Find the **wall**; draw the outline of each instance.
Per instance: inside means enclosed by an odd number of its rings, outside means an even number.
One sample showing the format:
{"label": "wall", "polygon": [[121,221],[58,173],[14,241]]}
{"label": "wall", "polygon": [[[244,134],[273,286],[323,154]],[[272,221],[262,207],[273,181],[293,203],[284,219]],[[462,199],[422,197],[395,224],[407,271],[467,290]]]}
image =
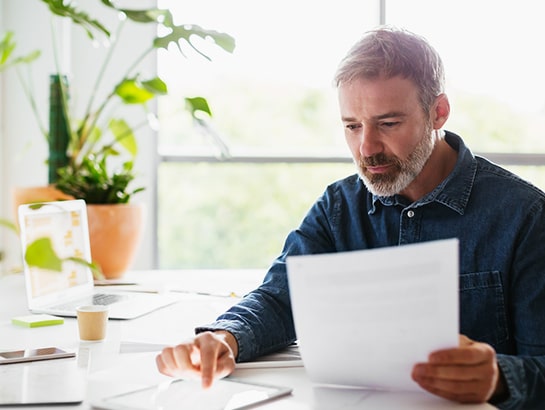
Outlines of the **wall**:
{"label": "wall", "polygon": [[[47,147],[45,139],[41,134],[14,70],[9,70],[0,76],[0,138],[0,179],[1,185],[0,216],[9,218],[13,216],[11,201],[12,190],[19,186],[43,185],[47,183]],[[51,43],[51,15],[44,4],[38,0],[1,0],[0,5],[1,33],[10,30],[15,32],[18,56],[36,49],[42,50],[42,55],[32,66],[33,92],[40,110],[42,122],[47,126],[48,80],[55,67]],[[59,57],[62,66],[68,70],[71,87],[71,101],[75,106],[75,113],[82,112],[90,94],[95,88],[95,80],[99,66],[105,57],[107,49],[103,47],[93,47],[91,42],[80,27],[71,24],[62,19],[54,19],[53,25],[58,33],[62,33],[64,50]],[[136,164],[138,179],[135,184],[146,186],[147,190],[135,197],[135,201],[145,203],[147,207],[147,226],[141,247],[134,265],[135,269],[147,269],[153,265],[153,233],[155,195],[154,190],[156,154],[155,133],[144,126],[138,133],[140,151]],[[151,40],[154,35],[154,27],[142,25],[136,28],[129,22],[105,77],[104,86],[97,89],[98,98],[108,92],[124,73],[128,66]],[[7,255],[4,265],[5,270],[20,263],[20,252],[16,236],[3,229],[2,236]],[[116,16],[95,0],[77,4],[87,6],[86,11],[110,27],[114,27]],[[154,56],[144,62],[143,67],[147,77],[156,73],[156,62]],[[153,0],[138,2],[139,9],[156,3]],[[142,122],[144,115],[141,110],[134,114],[136,122]]]}
{"label": "wall", "polygon": [[[3,177],[5,173],[4,168],[5,163],[4,156],[4,113],[3,106],[4,108],[3,95],[3,78],[0,73],[0,218],[4,213],[4,206],[3,202],[4,192],[3,188],[4,184],[4,179]],[[4,254],[4,242],[5,242],[3,229],[0,229],[0,276],[4,269],[4,264],[2,259]],[[5,14],[3,10],[5,4],[0,2],[0,33],[4,33],[4,26],[3,17]]]}

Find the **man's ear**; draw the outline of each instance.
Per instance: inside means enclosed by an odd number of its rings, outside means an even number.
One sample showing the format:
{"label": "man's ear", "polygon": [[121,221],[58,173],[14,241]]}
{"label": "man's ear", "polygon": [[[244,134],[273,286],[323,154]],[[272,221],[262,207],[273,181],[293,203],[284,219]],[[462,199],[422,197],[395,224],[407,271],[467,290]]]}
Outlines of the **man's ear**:
{"label": "man's ear", "polygon": [[438,129],[442,128],[442,127],[449,117],[450,111],[450,104],[448,98],[446,94],[443,93],[437,96],[435,101],[432,107],[432,110],[430,114],[433,126],[434,129]]}

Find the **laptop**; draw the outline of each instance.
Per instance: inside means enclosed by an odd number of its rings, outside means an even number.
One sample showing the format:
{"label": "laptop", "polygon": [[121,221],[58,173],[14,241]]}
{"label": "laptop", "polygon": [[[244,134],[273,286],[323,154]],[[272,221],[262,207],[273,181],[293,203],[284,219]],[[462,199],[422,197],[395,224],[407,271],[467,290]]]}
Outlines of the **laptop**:
{"label": "laptop", "polygon": [[[91,257],[89,232],[85,200],[71,200],[19,205],[18,214],[28,309],[34,313],[45,313],[59,316],[76,317],[76,307],[83,305],[98,304],[109,305],[109,319],[133,319],[175,302],[180,298],[172,294],[158,294],[127,292],[110,292],[103,289],[100,292],[95,288],[91,269],[83,264],[72,261],[68,258],[75,257],[91,262]],[[37,240],[48,238],[54,251],[62,261],[61,271],[50,270],[28,265],[24,256],[31,245]],[[48,252],[41,251],[45,258]]]}

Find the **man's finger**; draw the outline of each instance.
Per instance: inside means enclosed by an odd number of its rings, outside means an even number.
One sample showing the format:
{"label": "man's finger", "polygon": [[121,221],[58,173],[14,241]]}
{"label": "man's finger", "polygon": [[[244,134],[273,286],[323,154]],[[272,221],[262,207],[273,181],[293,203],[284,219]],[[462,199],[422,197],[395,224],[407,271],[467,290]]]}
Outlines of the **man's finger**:
{"label": "man's finger", "polygon": [[429,355],[429,362],[433,364],[447,364],[476,365],[493,361],[495,357],[495,352],[490,345],[479,343],[473,343],[457,348],[441,350],[433,352]]}
{"label": "man's finger", "polygon": [[189,358],[189,353],[190,347],[186,345],[179,345],[175,347],[168,347],[162,350],[161,354],[156,357],[156,363],[159,370],[162,373],[169,376],[179,376],[191,374],[195,374],[197,370]]}
{"label": "man's finger", "polygon": [[206,339],[203,343],[200,339],[196,341],[196,346],[200,351],[200,369],[203,389],[210,387],[213,381],[216,370],[218,355],[218,349],[222,346],[218,343],[210,343],[210,341]]}
{"label": "man's finger", "polygon": [[486,401],[488,397],[482,390],[476,389],[472,382],[468,382],[464,385],[457,383],[457,384],[446,382],[438,383],[437,381],[427,380],[423,380],[418,382],[421,387],[431,393],[449,400],[456,401],[462,403],[481,403]]}
{"label": "man's finger", "polygon": [[487,380],[495,376],[496,370],[493,363],[486,362],[476,365],[469,366],[465,365],[446,365],[424,364],[416,364],[413,370],[413,374],[417,377],[435,378],[436,379],[467,382],[478,381],[483,379]]}

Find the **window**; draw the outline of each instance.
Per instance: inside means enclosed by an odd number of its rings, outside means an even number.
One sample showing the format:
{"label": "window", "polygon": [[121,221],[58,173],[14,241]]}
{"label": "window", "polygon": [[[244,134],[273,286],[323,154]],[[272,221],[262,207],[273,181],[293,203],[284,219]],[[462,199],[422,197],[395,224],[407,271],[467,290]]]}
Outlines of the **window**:
{"label": "window", "polygon": [[540,39],[545,38],[545,28],[540,19],[541,4],[537,1],[518,2],[514,1],[499,2],[491,0],[478,1],[460,0],[442,3],[440,8],[433,6],[431,0],[419,0],[408,2],[401,0],[386,0],[386,19],[403,26],[427,37],[442,55],[446,69],[447,89],[453,111],[447,127],[461,134],[474,151],[506,153],[545,152],[545,140],[541,135],[545,121],[545,75],[545,59],[536,50],[540,48]]}
{"label": "window", "polygon": [[[232,55],[210,47],[211,63],[187,50],[185,59],[175,52],[159,52],[159,73],[171,86],[170,95],[159,102],[160,115],[158,182],[158,268],[265,268],[280,253],[284,238],[295,227],[327,184],[355,172],[343,138],[332,79],[337,63],[360,34],[383,21],[408,28],[427,37],[443,57],[447,72],[447,90],[453,110],[446,128],[461,134],[472,149],[504,164],[540,186],[545,188],[545,142],[539,137],[545,121],[545,80],[538,75],[545,67],[533,40],[545,37],[545,28],[537,21],[539,2],[454,1],[440,6],[431,0],[406,1],[402,0],[317,2],[308,0],[292,1],[280,0],[269,3],[235,0],[228,2],[216,0],[189,3],[163,0],[158,5],[172,9],[176,23],[190,23],[231,34],[237,40],[237,48]],[[214,115],[207,129],[195,128],[183,107],[183,97],[207,97]]]}

